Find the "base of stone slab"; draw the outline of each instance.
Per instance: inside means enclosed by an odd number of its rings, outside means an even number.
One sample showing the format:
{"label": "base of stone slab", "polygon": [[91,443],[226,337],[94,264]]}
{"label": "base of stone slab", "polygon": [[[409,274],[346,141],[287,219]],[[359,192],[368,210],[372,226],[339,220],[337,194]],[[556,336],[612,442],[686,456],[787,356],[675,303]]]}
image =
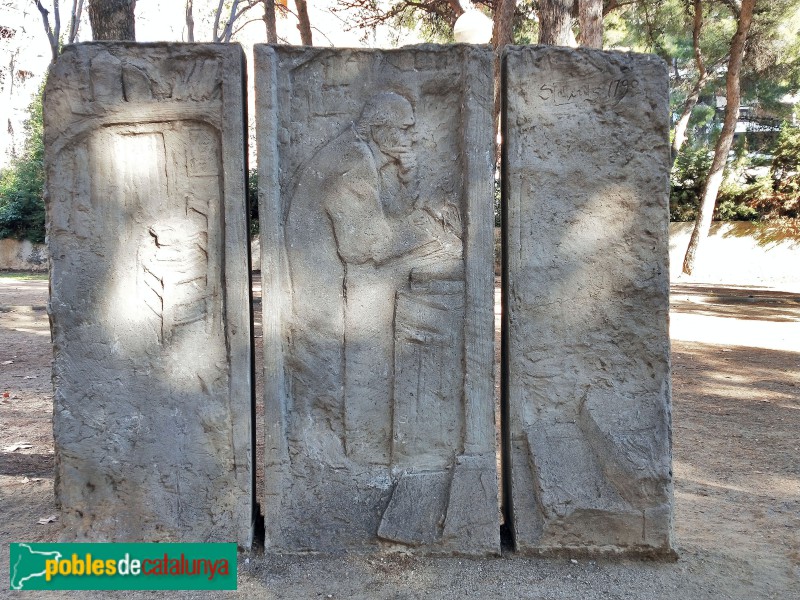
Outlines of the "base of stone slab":
{"label": "base of stone slab", "polygon": [[494,455],[461,455],[456,458],[452,473],[444,472],[407,473],[401,476],[379,527],[378,536],[387,548],[399,543],[427,555],[491,556],[500,554],[499,512],[497,498],[497,481],[494,475]]}

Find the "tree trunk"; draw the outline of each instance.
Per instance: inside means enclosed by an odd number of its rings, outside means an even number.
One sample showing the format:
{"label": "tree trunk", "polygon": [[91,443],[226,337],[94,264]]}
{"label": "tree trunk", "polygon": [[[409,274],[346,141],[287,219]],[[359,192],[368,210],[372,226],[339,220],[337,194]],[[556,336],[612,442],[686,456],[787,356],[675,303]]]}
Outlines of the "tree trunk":
{"label": "tree trunk", "polygon": [[708,74],[706,70],[700,44],[700,36],[703,25],[702,0],[694,0],[693,35],[693,45],[696,65],[698,72],[698,78],[684,104],[683,111],[675,127],[672,151],[672,162],[674,163],[680,150],[687,139],[686,132],[691,114],[699,99],[700,94],[708,79]]}
{"label": "tree trunk", "polygon": [[185,11],[185,17],[187,32],[187,42],[194,42],[194,30],[193,7],[193,0],[186,0]]}
{"label": "tree trunk", "polygon": [[571,16],[574,0],[540,0],[538,14],[539,18],[539,34],[538,43],[545,45],[555,45],[566,46],[570,45],[571,39]]}
{"label": "tree trunk", "polygon": [[300,32],[302,45],[307,46],[313,46],[311,27],[308,12],[306,0],[295,0],[296,7],[297,9],[298,23],[297,27]]}
{"label": "tree trunk", "polygon": [[746,41],[752,20],[754,7],[756,0],[742,0],[741,8],[739,12],[737,30],[731,41],[726,84],[726,104],[722,131],[716,145],[713,161],[705,187],[699,211],[683,263],[683,272],[690,276],[694,269],[699,248],[707,236],[709,231],[718,193],[722,182],[728,154],[731,148],[740,105],[740,75]]}
{"label": "tree trunk", "polygon": [[74,43],[78,35],[84,0],[73,0],[70,22],[70,27],[68,35],[67,43],[70,44]]}
{"label": "tree trunk", "polygon": [[503,48],[513,42],[513,21],[516,4],[516,0],[499,0],[499,4],[496,9],[493,18],[492,44],[495,52],[494,65],[494,102],[493,113],[494,131],[497,132],[499,128],[499,121],[502,101],[501,92],[501,60]]}
{"label": "tree trunk", "polygon": [[578,0],[579,14],[580,42],[581,46],[586,47],[602,49],[603,41],[603,0]]}
{"label": "tree trunk", "polygon": [[89,0],[88,11],[94,41],[103,40],[135,40],[135,22],[134,13],[136,0]]}
{"label": "tree trunk", "polygon": [[[49,20],[49,13],[42,4],[40,0],[36,0],[35,4],[40,13],[51,50],[51,62],[55,62],[58,57],[59,53],[60,20],[59,1],[54,0],[54,24],[52,29]],[[13,70],[12,72],[12,82],[13,80]]]}
{"label": "tree trunk", "polygon": [[266,27],[267,42],[271,44],[277,44],[277,32],[275,8],[275,0],[262,0],[264,11],[263,19]]}
{"label": "tree trunk", "polygon": [[704,74],[701,78],[696,81],[691,92],[685,101],[681,115],[675,126],[671,158],[674,163],[683,145],[688,138],[686,133],[693,109],[698,103],[700,94],[708,79],[707,75]]}

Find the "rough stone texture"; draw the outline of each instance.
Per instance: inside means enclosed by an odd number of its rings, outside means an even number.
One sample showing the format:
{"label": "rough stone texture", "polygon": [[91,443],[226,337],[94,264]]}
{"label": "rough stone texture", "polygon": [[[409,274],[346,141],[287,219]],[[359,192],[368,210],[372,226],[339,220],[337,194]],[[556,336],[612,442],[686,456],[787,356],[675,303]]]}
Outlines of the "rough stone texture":
{"label": "rough stone texture", "polygon": [[253,533],[251,328],[245,187],[243,53],[237,45],[210,45],[96,43],[67,47],[49,75],[45,98],[48,238],[52,260],[50,310],[54,347],[56,494],[61,506],[66,539],[94,541],[143,541],[232,542],[249,548]]}
{"label": "rough stone texture", "polygon": [[490,554],[500,552],[492,395],[493,332],[491,54],[489,48],[424,46],[393,51],[330,50],[256,46],[256,64],[265,359],[266,493],[264,504],[267,549],[285,551],[331,551],[376,547],[409,547],[432,553]]}
{"label": "rough stone texture", "polygon": [[656,57],[548,47],[509,48],[505,56],[505,129],[504,170],[505,247],[504,340],[506,490],[516,549],[531,552],[555,551],[669,553],[671,540],[670,364],[668,330],[668,94],[666,65]]}

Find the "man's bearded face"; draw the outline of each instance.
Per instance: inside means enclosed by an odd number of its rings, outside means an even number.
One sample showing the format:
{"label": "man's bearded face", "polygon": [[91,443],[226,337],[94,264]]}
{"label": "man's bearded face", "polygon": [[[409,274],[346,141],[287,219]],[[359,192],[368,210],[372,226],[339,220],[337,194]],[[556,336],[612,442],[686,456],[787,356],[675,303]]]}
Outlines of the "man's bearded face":
{"label": "man's bearded face", "polygon": [[413,120],[409,123],[394,123],[383,125],[374,125],[372,128],[372,136],[382,153],[397,159],[403,160],[404,156],[411,153]]}
{"label": "man's bearded face", "polygon": [[371,131],[373,139],[382,153],[398,164],[400,177],[403,183],[408,183],[413,179],[416,166],[416,159],[412,149],[412,133],[414,124],[413,115],[397,115],[400,117],[396,122],[383,125],[373,125]]}

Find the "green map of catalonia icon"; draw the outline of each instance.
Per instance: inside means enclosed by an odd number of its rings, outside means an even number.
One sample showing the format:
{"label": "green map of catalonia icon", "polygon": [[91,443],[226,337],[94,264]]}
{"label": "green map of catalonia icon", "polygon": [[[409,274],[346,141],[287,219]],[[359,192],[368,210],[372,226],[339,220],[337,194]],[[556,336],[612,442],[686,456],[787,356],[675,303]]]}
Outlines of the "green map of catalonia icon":
{"label": "green map of catalonia icon", "polygon": [[27,582],[39,578],[45,579],[45,562],[48,560],[59,560],[63,557],[60,552],[54,551],[47,552],[34,550],[29,544],[20,543],[11,545],[10,568],[10,590],[20,590],[24,589]]}

